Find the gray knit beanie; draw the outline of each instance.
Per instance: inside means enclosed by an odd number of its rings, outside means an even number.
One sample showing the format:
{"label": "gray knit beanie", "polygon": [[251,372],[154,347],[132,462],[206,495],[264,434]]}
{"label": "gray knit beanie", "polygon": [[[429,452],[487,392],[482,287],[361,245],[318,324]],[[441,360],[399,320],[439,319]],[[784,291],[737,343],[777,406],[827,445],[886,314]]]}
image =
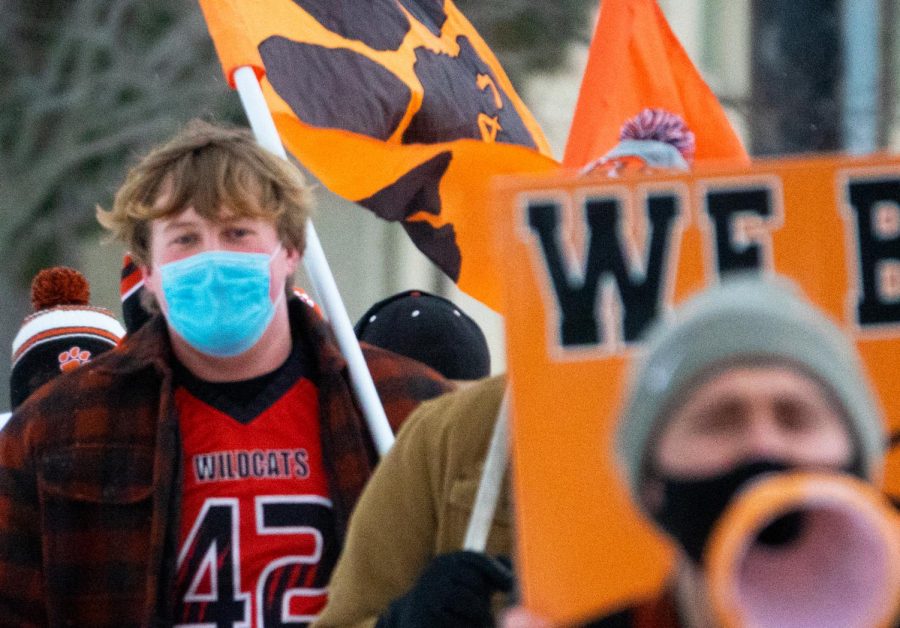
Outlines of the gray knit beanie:
{"label": "gray knit beanie", "polygon": [[726,281],[694,297],[676,311],[672,319],[658,323],[649,333],[632,366],[624,411],[617,436],[618,454],[626,470],[631,491],[637,492],[651,437],[658,433],[662,414],[669,412],[688,387],[717,366],[759,360],[784,361],[806,369],[832,390],[843,406],[855,441],[861,472],[869,479],[880,478],[885,443],[882,416],[854,347],[846,336],[820,312],[813,307],[787,281],[741,276]]}

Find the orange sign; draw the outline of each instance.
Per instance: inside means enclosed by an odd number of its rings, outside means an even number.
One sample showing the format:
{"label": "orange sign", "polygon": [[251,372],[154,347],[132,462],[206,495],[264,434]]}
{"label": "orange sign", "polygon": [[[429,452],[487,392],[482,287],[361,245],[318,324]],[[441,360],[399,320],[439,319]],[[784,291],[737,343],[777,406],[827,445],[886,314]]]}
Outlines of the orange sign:
{"label": "orange sign", "polygon": [[[519,553],[524,601],[530,609],[558,621],[572,621],[622,606],[653,591],[667,575],[672,553],[631,503],[617,469],[612,448],[613,431],[623,394],[625,368],[637,338],[658,315],[731,270],[752,270],[789,276],[808,297],[856,339],[893,434],[900,428],[900,157],[855,158],[829,157],[758,162],[742,169],[722,165],[699,167],[691,173],[611,179],[601,176],[578,178],[574,173],[500,179],[495,185],[494,208],[498,265],[505,284],[508,360],[512,384],[515,499],[519,521]],[[900,498],[900,451],[889,456],[885,488],[892,497]]]}

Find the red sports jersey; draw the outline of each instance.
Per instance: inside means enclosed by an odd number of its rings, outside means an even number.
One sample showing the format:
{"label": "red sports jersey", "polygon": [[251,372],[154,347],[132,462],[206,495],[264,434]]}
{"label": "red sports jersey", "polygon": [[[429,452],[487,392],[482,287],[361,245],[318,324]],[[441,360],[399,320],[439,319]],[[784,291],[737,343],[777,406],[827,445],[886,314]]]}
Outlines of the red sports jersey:
{"label": "red sports jersey", "polygon": [[296,369],[284,369],[253,398],[253,408],[230,406],[213,388],[195,384],[178,387],[175,394],[183,449],[183,487],[176,588],[176,624],[181,625],[236,626],[305,626],[317,616],[326,602],[326,584],[337,558],[338,550],[319,438],[317,390],[308,378],[297,379]]}

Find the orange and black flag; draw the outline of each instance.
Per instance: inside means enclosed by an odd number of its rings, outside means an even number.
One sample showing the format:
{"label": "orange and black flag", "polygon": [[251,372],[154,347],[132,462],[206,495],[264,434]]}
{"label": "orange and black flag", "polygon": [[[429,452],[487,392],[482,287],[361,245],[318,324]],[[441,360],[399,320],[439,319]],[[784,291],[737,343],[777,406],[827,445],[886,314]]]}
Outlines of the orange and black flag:
{"label": "orange and black flag", "polygon": [[464,290],[497,310],[501,307],[498,274],[485,271],[493,265],[487,204],[490,175],[551,170],[558,166],[536,121],[519,98],[492,51],[450,0],[199,0],[229,84],[237,67],[251,66],[257,74],[285,147],[332,191],[367,208],[386,220],[400,221],[418,247]]}
{"label": "orange and black flag", "polygon": [[670,28],[655,0],[603,0],[562,164],[570,167],[581,168],[604,156],[623,139],[654,139],[674,144],[689,162],[693,160],[734,160],[749,163],[749,159],[716,97],[707,85]]}

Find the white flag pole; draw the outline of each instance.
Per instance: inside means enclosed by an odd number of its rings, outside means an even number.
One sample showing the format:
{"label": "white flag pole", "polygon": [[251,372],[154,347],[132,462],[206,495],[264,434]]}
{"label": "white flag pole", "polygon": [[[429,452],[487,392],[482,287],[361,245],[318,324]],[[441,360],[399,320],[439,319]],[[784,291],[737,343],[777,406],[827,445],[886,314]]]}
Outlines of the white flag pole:
{"label": "white flag pole", "polygon": [[[323,308],[334,330],[340,350],[347,361],[354,392],[364,414],[378,453],[382,456],[388,451],[393,443],[394,437],[363,355],[316,232],[311,221],[307,221],[306,250],[303,259],[305,268]],[[255,73],[251,67],[245,66],[235,70],[234,78],[240,98],[257,141],[265,148],[283,158],[288,158]]]}
{"label": "white flag pole", "polygon": [[509,435],[508,421],[509,409],[509,391],[507,387],[501,403],[495,423],[485,460],[478,490],[476,495],[463,544],[463,549],[479,552],[484,552],[502,486],[502,481],[508,465]]}

